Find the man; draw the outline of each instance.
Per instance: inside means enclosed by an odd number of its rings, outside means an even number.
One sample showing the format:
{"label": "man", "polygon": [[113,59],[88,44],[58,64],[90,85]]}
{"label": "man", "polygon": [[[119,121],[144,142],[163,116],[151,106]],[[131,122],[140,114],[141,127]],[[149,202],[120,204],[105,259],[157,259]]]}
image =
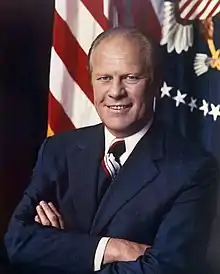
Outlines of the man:
{"label": "man", "polygon": [[41,147],[32,180],[21,201],[13,214],[5,240],[9,257],[13,264],[21,264],[33,270],[70,273],[92,273],[98,269],[101,274],[132,273],[150,274],[157,273],[163,274],[182,273],[199,273],[203,265],[205,249],[212,215],[212,201],[216,183],[217,171],[215,162],[209,154],[201,152],[188,141],[173,132],[154,118],[153,104],[155,96],[160,84],[158,77],[158,53],[153,42],[134,29],[124,28],[116,28],[101,34],[93,43],[89,55],[89,68],[94,94],[95,106],[103,124],[64,133],[47,139]]}

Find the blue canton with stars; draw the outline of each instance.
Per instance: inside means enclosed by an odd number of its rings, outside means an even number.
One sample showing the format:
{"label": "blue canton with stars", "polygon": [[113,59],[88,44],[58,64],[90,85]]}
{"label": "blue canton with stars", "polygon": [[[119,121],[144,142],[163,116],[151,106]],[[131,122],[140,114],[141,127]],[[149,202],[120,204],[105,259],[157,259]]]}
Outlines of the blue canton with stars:
{"label": "blue canton with stars", "polygon": [[[220,163],[220,84],[220,70],[209,67],[208,71],[199,76],[196,75],[193,64],[197,53],[201,53],[211,57],[211,54],[206,40],[202,37],[201,32],[197,23],[193,21],[194,35],[194,40],[193,45],[188,51],[184,51],[179,54],[174,51],[168,54],[166,46],[163,46],[165,61],[164,80],[156,107],[157,116],[161,119],[167,122],[178,129],[182,134],[201,144],[205,148],[214,154]],[[214,19],[214,42],[216,49],[220,49],[220,19],[216,17]]]}

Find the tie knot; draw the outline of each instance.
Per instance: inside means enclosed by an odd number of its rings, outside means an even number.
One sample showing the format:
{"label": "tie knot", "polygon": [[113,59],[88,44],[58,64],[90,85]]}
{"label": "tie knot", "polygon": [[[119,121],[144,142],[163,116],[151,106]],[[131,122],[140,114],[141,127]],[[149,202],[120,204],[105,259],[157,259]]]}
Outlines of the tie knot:
{"label": "tie knot", "polygon": [[112,144],[108,151],[108,153],[112,153],[116,160],[119,160],[120,156],[126,151],[125,142],[124,140],[119,140]]}

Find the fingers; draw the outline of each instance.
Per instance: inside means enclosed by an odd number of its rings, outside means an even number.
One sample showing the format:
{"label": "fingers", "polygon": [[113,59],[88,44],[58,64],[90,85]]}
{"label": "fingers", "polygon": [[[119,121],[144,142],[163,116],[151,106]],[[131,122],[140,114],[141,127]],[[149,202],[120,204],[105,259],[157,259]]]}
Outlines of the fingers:
{"label": "fingers", "polygon": [[61,229],[64,229],[64,223],[61,215],[57,210],[53,204],[54,203],[50,202],[48,204],[51,209],[56,215],[58,219],[59,223]]}
{"label": "fingers", "polygon": [[[38,217],[35,216],[35,221],[45,226],[52,226],[58,228],[64,228],[63,222],[61,216],[51,202],[50,205],[43,201],[42,200],[36,208],[37,214]],[[55,208],[55,212],[54,210]]]}
{"label": "fingers", "polygon": [[45,226],[55,226],[55,223],[56,221],[54,217],[52,217],[52,212],[48,212],[50,211],[46,208],[49,206],[45,206],[41,201],[40,203],[36,208],[37,214],[40,220],[40,223]]}
{"label": "fingers", "polygon": [[40,219],[38,215],[36,215],[34,219],[35,221],[36,222],[37,222],[41,224],[41,223]]}

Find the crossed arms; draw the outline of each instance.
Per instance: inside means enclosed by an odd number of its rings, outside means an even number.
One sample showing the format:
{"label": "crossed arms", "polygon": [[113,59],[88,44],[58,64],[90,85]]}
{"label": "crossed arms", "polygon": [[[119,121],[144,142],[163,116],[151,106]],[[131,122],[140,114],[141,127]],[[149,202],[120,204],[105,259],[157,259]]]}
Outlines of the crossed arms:
{"label": "crossed arms", "polygon": [[[104,257],[104,265],[99,274],[129,274],[133,272],[139,274],[159,274],[196,273],[195,268],[198,264],[203,265],[201,259],[205,250],[205,246],[203,242],[207,236],[212,212],[211,203],[213,196],[217,174],[215,164],[207,158],[199,170],[191,179],[190,185],[181,191],[174,201],[170,210],[161,222],[152,246],[148,248],[147,243],[139,244],[120,239],[113,239],[108,242]],[[36,207],[41,200],[50,201],[47,194],[55,191],[56,185],[55,183],[60,181],[60,173],[56,171],[62,169],[49,160],[42,156],[49,154],[43,153],[44,148],[42,146],[31,183],[25,192],[23,197],[13,215],[5,238],[5,242],[9,257],[12,263],[17,264],[22,264],[36,268],[48,268],[66,273],[93,273],[94,265],[94,255],[99,242],[102,237],[98,235],[91,235],[75,230],[71,230],[65,229],[62,219],[57,216],[49,226],[45,226],[38,222],[36,215]],[[200,210],[204,210],[202,214]],[[60,227],[57,228],[58,223]]]}
{"label": "crossed arms", "polygon": [[[105,250],[102,264],[105,265],[111,263],[123,261],[134,261],[138,259],[138,257],[142,256],[150,247],[149,245],[141,244],[122,239],[110,238],[106,246]],[[58,229],[64,229],[64,222],[62,217],[55,207],[52,202],[48,203],[42,200],[36,208],[37,215],[35,217],[35,221],[44,226],[50,226],[54,227]]]}

